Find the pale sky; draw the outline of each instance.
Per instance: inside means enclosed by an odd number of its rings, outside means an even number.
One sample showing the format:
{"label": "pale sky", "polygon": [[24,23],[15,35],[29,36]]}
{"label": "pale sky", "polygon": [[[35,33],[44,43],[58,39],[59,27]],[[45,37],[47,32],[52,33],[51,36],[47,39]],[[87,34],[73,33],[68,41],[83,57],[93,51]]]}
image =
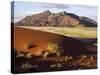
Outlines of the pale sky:
{"label": "pale sky", "polygon": [[98,10],[96,6],[88,6],[84,5],[86,6],[82,5],[77,5],[63,4],[58,4],[44,3],[29,2],[19,1],[15,1],[14,4],[14,22],[18,21],[25,17],[25,16],[30,15],[36,14],[44,11],[47,10],[51,11],[53,13],[61,12],[65,11],[69,13],[73,13],[79,16],[85,16],[90,18],[96,21],[97,21],[97,14]]}

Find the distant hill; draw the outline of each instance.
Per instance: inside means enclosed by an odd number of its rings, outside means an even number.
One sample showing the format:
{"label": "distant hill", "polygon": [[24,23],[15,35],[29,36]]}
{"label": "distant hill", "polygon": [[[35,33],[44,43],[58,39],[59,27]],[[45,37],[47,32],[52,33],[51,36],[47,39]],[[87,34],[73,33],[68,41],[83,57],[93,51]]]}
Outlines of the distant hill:
{"label": "distant hill", "polygon": [[36,26],[34,27],[43,26],[58,27],[97,27],[97,23],[93,20],[88,18],[89,17],[84,17],[83,15],[83,17],[76,15],[72,13],[68,13],[64,11],[62,12],[57,13],[53,13],[48,10],[45,11],[41,13],[37,14],[36,14],[29,16],[27,16],[21,20],[15,23],[15,25],[20,26]]}

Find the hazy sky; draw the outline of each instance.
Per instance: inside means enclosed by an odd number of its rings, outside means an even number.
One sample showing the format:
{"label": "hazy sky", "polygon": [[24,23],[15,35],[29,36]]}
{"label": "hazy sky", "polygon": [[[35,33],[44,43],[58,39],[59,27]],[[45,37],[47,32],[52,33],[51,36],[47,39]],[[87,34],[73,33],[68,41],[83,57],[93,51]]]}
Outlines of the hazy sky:
{"label": "hazy sky", "polygon": [[79,16],[85,16],[90,18],[96,21],[97,21],[97,7],[95,6],[91,6],[77,5],[62,4],[57,4],[43,3],[29,2],[19,1],[15,1],[14,4],[14,22],[18,21],[25,17],[25,16],[34,14],[42,12],[46,10],[49,10],[54,13],[65,11],[69,13],[73,13]]}

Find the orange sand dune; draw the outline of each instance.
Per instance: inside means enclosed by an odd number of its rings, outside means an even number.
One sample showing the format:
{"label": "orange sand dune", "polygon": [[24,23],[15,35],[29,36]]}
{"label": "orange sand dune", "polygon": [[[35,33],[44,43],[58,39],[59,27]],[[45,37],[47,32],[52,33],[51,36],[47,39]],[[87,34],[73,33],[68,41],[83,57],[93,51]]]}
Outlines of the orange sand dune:
{"label": "orange sand dune", "polygon": [[65,52],[63,53],[68,54],[75,55],[83,53],[87,53],[96,52],[97,48],[96,50],[96,46],[86,44],[86,43],[80,41],[70,37],[68,37],[61,35],[52,33],[46,32],[35,30],[28,29],[16,27],[14,28],[14,32],[12,28],[12,35],[13,33],[12,37],[13,35],[12,41],[13,39],[12,43],[13,43],[12,49],[14,49],[18,51],[25,52],[29,52],[33,55],[37,55],[37,56],[41,54],[42,51],[50,51],[48,48],[47,50],[48,44],[54,42],[52,43],[57,43],[63,48]]}

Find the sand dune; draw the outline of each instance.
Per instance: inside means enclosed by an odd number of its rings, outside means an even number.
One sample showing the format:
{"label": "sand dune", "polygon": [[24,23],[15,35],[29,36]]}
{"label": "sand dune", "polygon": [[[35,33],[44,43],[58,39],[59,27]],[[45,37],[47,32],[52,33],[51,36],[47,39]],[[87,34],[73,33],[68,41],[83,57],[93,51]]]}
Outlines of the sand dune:
{"label": "sand dune", "polygon": [[12,32],[14,39],[11,40],[13,40],[12,42],[13,44],[12,49],[14,49],[20,52],[29,52],[33,55],[39,56],[40,54],[41,56],[41,52],[44,51],[50,51],[50,49],[48,49],[48,44],[51,43],[56,43],[63,49],[65,54],[75,55],[84,54],[92,53],[97,51],[97,50],[96,46],[88,44],[85,43],[76,39],[69,37],[68,37],[61,35],[53,33],[46,32],[37,30],[25,29],[26,28],[15,27],[13,32],[13,28],[12,31]]}

